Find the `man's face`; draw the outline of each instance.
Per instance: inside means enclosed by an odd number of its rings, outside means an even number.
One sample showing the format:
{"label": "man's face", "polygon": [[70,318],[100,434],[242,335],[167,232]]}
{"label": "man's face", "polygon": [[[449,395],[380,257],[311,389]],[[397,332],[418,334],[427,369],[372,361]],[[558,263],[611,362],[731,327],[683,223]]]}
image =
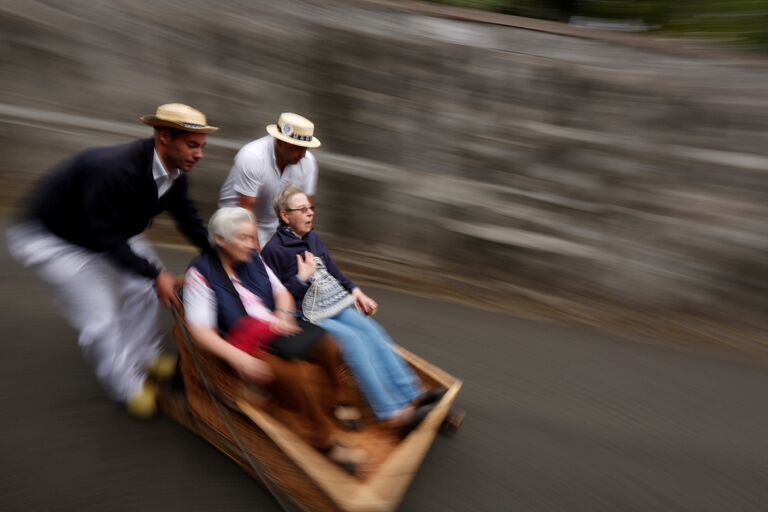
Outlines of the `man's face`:
{"label": "man's face", "polygon": [[174,132],[161,130],[159,139],[160,145],[163,151],[162,158],[169,170],[177,168],[187,172],[191,170],[198,161],[204,157],[203,150],[206,144],[206,134],[181,131]]}
{"label": "man's face", "polygon": [[301,146],[297,146],[280,140],[276,139],[275,149],[277,154],[278,160],[284,162],[285,165],[293,165],[299,162],[306,154],[307,148]]}

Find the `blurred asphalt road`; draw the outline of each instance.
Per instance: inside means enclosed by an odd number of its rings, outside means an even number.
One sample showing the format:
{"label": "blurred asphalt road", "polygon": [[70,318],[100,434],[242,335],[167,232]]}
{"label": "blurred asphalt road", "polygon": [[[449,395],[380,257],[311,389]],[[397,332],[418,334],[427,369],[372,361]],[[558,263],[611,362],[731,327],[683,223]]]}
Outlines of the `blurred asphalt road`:
{"label": "blurred asphalt road", "polygon": [[[465,380],[457,403],[470,414],[463,428],[454,438],[438,437],[403,501],[402,510],[479,511],[762,511],[768,507],[768,453],[768,371],[745,363],[668,348],[662,343],[631,341],[580,328],[541,323],[377,289],[367,289],[382,304],[379,319],[404,346]],[[77,348],[74,332],[59,318],[39,282],[9,259],[3,238],[0,254],[2,351],[0,371],[0,510],[59,511],[263,511],[279,509],[267,491],[212,447],[163,416],[145,423],[130,418],[104,395]],[[167,265],[180,272],[191,254],[164,248]]]}

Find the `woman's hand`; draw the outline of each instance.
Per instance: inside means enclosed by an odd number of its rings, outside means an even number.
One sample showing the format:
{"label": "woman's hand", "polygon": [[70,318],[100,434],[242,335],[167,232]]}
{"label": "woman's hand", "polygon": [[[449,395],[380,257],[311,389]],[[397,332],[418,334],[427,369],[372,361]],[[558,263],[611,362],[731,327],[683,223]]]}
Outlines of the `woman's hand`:
{"label": "woman's hand", "polygon": [[242,351],[235,361],[230,361],[231,365],[244,380],[255,382],[261,384],[267,384],[273,379],[274,375],[269,365],[259,359]]}
{"label": "woman's hand", "polygon": [[355,288],[352,292],[353,297],[354,296],[356,305],[363,313],[369,316],[375,314],[378,308],[378,304],[364,293],[359,288]]}
{"label": "woman's hand", "polygon": [[297,263],[297,274],[301,281],[305,282],[316,272],[316,265],[313,254],[309,251],[305,251],[303,256],[298,254],[296,255]]}
{"label": "woman's hand", "polygon": [[278,314],[270,325],[270,330],[274,333],[281,336],[290,336],[301,332],[301,328],[297,324],[295,317],[291,316]]}

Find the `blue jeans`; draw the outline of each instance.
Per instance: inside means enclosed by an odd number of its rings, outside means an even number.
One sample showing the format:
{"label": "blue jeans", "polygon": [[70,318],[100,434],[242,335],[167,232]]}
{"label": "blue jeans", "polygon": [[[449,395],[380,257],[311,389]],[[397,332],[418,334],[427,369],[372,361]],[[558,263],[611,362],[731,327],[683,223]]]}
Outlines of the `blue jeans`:
{"label": "blue jeans", "polygon": [[343,357],[356,379],[374,414],[381,420],[389,419],[423,392],[418,378],[401,356],[395,351],[392,340],[383,328],[372,319],[363,315],[352,306],[333,317],[316,322],[339,341]]}

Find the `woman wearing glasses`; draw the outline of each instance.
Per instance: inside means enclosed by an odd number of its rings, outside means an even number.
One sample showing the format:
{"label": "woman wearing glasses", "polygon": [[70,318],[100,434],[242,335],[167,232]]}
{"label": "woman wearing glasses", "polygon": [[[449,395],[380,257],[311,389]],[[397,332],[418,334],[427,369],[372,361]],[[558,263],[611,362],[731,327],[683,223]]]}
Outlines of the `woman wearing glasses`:
{"label": "woman wearing glasses", "polygon": [[376,312],[378,305],[338,269],[322,240],[312,229],[315,209],[302,189],[294,185],[290,185],[275,198],[274,205],[280,224],[275,234],[262,250],[262,257],[294,297],[297,305],[297,315],[324,328],[338,340],[345,360],[376,417],[404,434],[416,427],[445,392],[445,388],[424,392],[416,375],[394,349],[392,340],[381,326],[368,316]]}

